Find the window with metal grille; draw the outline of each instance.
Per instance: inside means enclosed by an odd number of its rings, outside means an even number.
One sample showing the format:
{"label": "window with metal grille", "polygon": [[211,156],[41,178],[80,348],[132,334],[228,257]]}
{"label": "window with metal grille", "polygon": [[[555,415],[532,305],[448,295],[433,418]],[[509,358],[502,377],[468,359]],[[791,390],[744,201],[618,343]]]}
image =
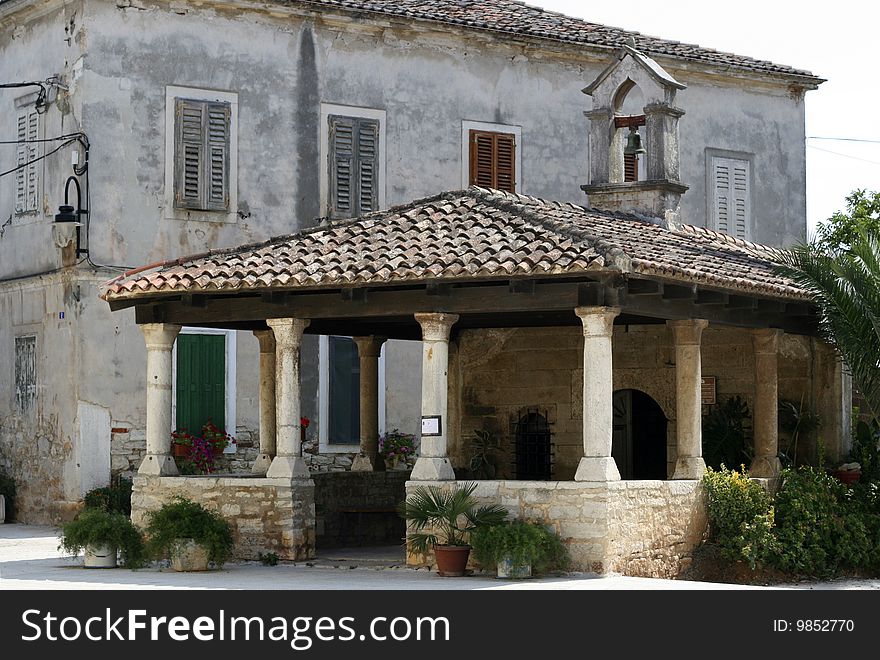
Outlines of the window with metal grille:
{"label": "window with metal grille", "polygon": [[212,211],[229,211],[229,167],[231,103],[223,102],[177,98],[175,102],[175,206],[179,208]]}
{"label": "window with metal grille", "polygon": [[553,458],[552,437],[546,411],[529,410],[525,414],[521,415],[515,425],[515,454],[516,480],[548,480],[552,478]]}
{"label": "window with metal grille", "polygon": [[379,121],[375,119],[336,115],[329,115],[329,180],[330,184],[329,205],[329,216],[334,219],[355,217],[378,209],[379,169]]}
{"label": "window with metal grille", "polygon": [[40,161],[34,162],[40,156],[40,144],[36,142],[40,136],[40,116],[34,108],[24,110],[17,118],[17,157],[16,164],[18,168],[15,173],[15,213],[29,213],[36,212],[39,207],[39,183]]}
{"label": "window with metal grille", "polygon": [[36,339],[34,335],[16,337],[14,346],[15,354],[15,387],[16,407],[21,412],[27,412],[33,408],[36,400],[37,383],[36,372]]}
{"label": "window with metal grille", "polygon": [[494,132],[471,130],[469,135],[470,153],[470,185],[474,185],[502,190],[510,192],[516,192],[515,152],[516,148],[515,136],[510,133]]}
{"label": "window with metal grille", "polygon": [[713,229],[750,241],[752,232],[750,176],[750,164],[748,160],[727,157],[711,156],[709,160],[711,189],[710,215]]}

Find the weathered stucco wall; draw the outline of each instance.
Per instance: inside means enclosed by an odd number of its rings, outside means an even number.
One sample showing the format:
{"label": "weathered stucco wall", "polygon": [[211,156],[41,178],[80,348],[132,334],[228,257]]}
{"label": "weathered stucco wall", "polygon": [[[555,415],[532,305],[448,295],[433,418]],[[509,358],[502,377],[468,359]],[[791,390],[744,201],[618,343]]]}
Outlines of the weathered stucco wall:
{"label": "weathered stucco wall", "polygon": [[176,496],[187,498],[221,514],[230,523],[234,539],[233,556],[237,559],[257,559],[260,553],[276,553],[281,559],[300,560],[314,557],[315,541],[315,515],[314,484],[310,481],[293,481],[281,479],[230,477],[148,477],[137,475],[133,481],[132,508],[132,521],[141,528],[147,524],[147,513],[158,509]]}
{"label": "weathered stucco wall", "polygon": [[[526,520],[545,524],[562,539],[572,559],[572,569],[602,574],[612,572],[635,576],[672,578],[677,576],[689,565],[693,549],[701,543],[707,526],[706,507],[702,485],[696,481],[623,481],[604,484],[572,482],[478,481],[474,496],[483,504],[496,502],[508,510],[509,518]],[[433,558],[410,554],[407,559],[411,565],[430,563]],[[421,483],[407,482],[407,494],[411,493]],[[443,484],[452,488],[456,484]]]}

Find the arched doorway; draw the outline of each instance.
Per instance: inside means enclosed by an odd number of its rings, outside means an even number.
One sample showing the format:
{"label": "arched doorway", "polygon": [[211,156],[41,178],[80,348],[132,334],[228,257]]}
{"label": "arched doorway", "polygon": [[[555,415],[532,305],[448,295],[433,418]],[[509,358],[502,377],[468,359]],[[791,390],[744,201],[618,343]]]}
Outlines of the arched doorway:
{"label": "arched doorway", "polygon": [[638,480],[667,479],[667,420],[662,410],[655,400],[643,392],[633,389],[614,391],[612,403],[613,407],[613,434],[612,455],[616,462],[622,479]]}

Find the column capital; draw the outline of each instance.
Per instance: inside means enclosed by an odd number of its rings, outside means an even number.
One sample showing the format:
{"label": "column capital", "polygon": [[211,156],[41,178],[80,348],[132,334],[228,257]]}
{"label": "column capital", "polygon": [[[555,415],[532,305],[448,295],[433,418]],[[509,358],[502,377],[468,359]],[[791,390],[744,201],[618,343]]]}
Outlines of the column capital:
{"label": "column capital", "polygon": [[144,336],[147,349],[170,349],[173,345],[175,340],[181,329],[180,325],[160,323],[147,323],[139,326]]}
{"label": "column capital", "polygon": [[609,120],[613,118],[614,114],[613,110],[607,106],[584,111],[583,115],[592,121],[601,120],[605,119]]}
{"label": "column capital", "polygon": [[620,308],[616,307],[592,306],[589,307],[583,306],[574,308],[575,314],[582,320],[584,337],[610,337],[613,331],[613,325],[614,319],[620,314]]}
{"label": "column capital", "polygon": [[761,328],[752,330],[752,341],[755,354],[776,354],[778,351],[778,341],[782,334],[781,330],[773,328]]}
{"label": "column capital", "polygon": [[699,346],[701,342],[702,331],[710,324],[706,319],[683,319],[681,320],[667,320],[666,324],[672,333],[675,345],[694,345]]}
{"label": "column capital", "polygon": [[376,358],[380,356],[382,344],[386,341],[387,338],[373,335],[368,336],[352,337],[352,339],[358,347],[358,354],[360,358]]}
{"label": "column capital", "polygon": [[683,109],[661,102],[654,102],[644,107],[644,112],[646,116],[653,115],[666,115],[675,118],[681,118],[685,113]]}
{"label": "column capital", "polygon": [[257,339],[259,343],[260,353],[274,353],[276,348],[275,334],[271,328],[264,330],[257,330],[253,331],[253,334]]}
{"label": "column capital", "polygon": [[280,344],[285,345],[299,345],[304,331],[310,324],[310,319],[290,318],[275,318],[266,320],[267,324],[274,334],[276,345]]}
{"label": "column capital", "polygon": [[423,341],[448,341],[450,336],[451,328],[459,319],[459,315],[455,314],[445,313],[426,312],[413,314],[416,320],[420,325],[422,329]]}

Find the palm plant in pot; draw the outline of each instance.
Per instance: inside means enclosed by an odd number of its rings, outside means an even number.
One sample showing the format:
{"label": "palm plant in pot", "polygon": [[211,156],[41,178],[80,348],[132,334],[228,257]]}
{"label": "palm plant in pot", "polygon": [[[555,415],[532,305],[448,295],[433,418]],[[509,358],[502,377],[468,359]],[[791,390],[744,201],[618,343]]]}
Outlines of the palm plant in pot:
{"label": "palm plant in pot", "polygon": [[217,513],[208,510],[196,502],[178,496],[158,510],[150,512],[146,533],[148,537],[148,552],[156,558],[170,557],[172,568],[177,571],[203,571],[208,569],[209,563],[218,567],[222,566],[231,554],[233,543],[232,534],[228,522]]}
{"label": "palm plant in pot", "polygon": [[517,520],[511,522],[477,529],[472,536],[472,541],[475,557],[482,567],[495,568],[498,578],[524,578],[531,577],[532,573],[541,573],[551,570],[564,570],[570,562],[567,551],[558,536],[541,524]]}
{"label": "palm plant in pot", "polygon": [[402,516],[409,522],[408,545],[412,551],[424,554],[433,549],[440,576],[464,576],[470,551],[469,538],[474,531],[484,526],[498,525],[506,519],[507,511],[498,504],[479,506],[473,494],[478,484],[470,483],[452,489],[435,486],[418,486],[407,498],[401,507]]}
{"label": "palm plant in pot", "polygon": [[85,508],[74,520],[62,525],[60,549],[75,556],[84,550],[84,567],[89,568],[115,568],[117,564],[117,554],[121,554],[124,565],[130,568],[142,566],[145,560],[145,549],[141,534],[125,514],[95,508]]}

